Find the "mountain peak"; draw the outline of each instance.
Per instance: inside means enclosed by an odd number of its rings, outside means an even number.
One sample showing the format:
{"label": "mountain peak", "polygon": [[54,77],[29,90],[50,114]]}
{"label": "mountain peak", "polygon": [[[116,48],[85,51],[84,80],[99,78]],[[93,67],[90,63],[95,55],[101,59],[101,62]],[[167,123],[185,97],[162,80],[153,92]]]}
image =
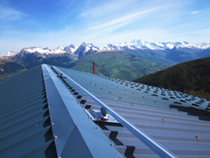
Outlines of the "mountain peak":
{"label": "mountain peak", "polygon": [[[60,46],[52,50],[48,48],[34,47],[23,48],[20,52],[31,53],[36,53],[49,55],[47,54],[59,54],[68,53],[74,55],[72,56],[78,55],[80,51],[85,52],[110,51],[114,51],[133,50],[146,50],[144,49],[153,50],[160,50],[162,51],[167,50],[167,51],[172,49],[175,48],[179,49],[180,48],[186,48],[199,49],[204,50],[210,48],[210,43],[195,44],[189,43],[185,41],[181,42],[151,42],[145,41],[139,38],[130,41],[124,42],[122,42],[118,44],[108,44],[105,46],[99,47],[95,45],[92,43],[88,43],[84,42],[80,45],[75,47],[72,43],[68,46]],[[14,53],[9,52],[11,53],[7,53],[0,55],[0,57],[12,57]]]}
{"label": "mountain peak", "polygon": [[17,52],[10,51],[6,53],[0,55],[0,58],[10,58],[16,55],[18,52]]}
{"label": "mountain peak", "polygon": [[80,45],[82,46],[86,46],[87,45],[86,42],[84,42]]}
{"label": "mountain peak", "polygon": [[70,43],[69,48],[75,48],[75,47],[72,43],[71,45]]}

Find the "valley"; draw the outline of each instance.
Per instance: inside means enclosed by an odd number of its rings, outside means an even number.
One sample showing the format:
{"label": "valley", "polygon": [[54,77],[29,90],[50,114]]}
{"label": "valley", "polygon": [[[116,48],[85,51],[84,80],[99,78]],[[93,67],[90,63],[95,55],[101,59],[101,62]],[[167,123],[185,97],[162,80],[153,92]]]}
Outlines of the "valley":
{"label": "valley", "polygon": [[2,80],[6,78],[21,72],[25,71],[26,69],[24,65],[9,59],[0,59],[0,80]]}
{"label": "valley", "polygon": [[96,64],[96,73],[102,75],[127,80],[133,80],[159,71],[183,62],[184,62],[210,56],[210,44],[206,43],[198,44],[193,44],[186,42],[149,42],[138,39],[127,42],[123,42],[119,44],[108,44],[104,46],[99,47],[91,43],[87,43],[83,42],[81,45],[77,46],[71,44],[68,46],[59,46],[53,49],[37,47],[32,47],[24,48],[17,52],[11,51],[0,55],[0,59],[9,59],[22,64],[28,69],[39,65],[44,63],[51,65],[59,66],[76,70],[92,73],[92,62],[94,61]]}

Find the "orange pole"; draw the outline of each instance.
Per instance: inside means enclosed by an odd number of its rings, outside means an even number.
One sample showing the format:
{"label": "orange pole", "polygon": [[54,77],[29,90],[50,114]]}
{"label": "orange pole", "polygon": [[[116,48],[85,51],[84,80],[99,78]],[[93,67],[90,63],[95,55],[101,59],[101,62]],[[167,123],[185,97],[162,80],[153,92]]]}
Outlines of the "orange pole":
{"label": "orange pole", "polygon": [[93,74],[95,74],[95,62],[93,62]]}

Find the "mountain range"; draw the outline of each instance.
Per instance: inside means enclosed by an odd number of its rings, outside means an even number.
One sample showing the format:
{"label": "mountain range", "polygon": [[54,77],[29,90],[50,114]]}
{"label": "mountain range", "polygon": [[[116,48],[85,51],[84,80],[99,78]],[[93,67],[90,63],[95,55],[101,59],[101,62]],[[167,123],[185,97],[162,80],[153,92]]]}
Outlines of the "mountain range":
{"label": "mountain range", "polygon": [[88,55],[88,54],[92,54],[96,52],[111,51],[119,51],[126,52],[133,51],[132,54],[137,56],[140,54],[139,51],[141,52],[144,51],[156,54],[162,57],[180,62],[176,59],[172,58],[175,56],[180,56],[179,53],[175,55],[175,52],[180,52],[187,54],[191,54],[193,56],[190,58],[205,57],[210,54],[203,53],[203,51],[208,50],[209,52],[210,47],[210,43],[194,44],[193,44],[186,42],[149,42],[138,39],[137,39],[127,42],[123,42],[119,44],[107,44],[109,45],[99,47],[91,43],[87,43],[83,42],[80,46],[73,46],[75,45],[71,44],[68,46],[60,46],[54,49],[35,47],[24,48],[18,52],[15,52],[11,51],[0,55],[1,58],[12,58],[18,54],[29,53],[27,54],[34,53],[38,54],[44,58],[45,58],[49,55],[59,54],[63,54],[67,53],[73,57],[73,58],[78,59],[82,58]]}
{"label": "mountain range", "polygon": [[[22,48],[19,52],[15,52],[11,51],[4,54],[0,55],[0,58],[7,59],[11,59],[15,61],[25,65],[26,68],[30,68],[39,65],[43,63],[65,67],[84,71],[91,72],[91,62],[95,60],[99,74],[102,74],[123,79],[127,79],[125,76],[131,75],[130,80],[158,71],[177,64],[183,62],[200,58],[209,57],[210,55],[210,43],[193,44],[186,42],[149,42],[138,39],[136,39],[128,42],[124,42],[117,44],[108,44],[108,45],[99,47],[91,43],[87,43],[83,42],[80,46],[76,46],[72,44],[68,46],[60,46],[54,49],[36,47]],[[113,60],[107,60],[103,55],[108,55]],[[85,66],[87,62],[89,62],[89,67]],[[106,73],[110,71],[113,73]]]}

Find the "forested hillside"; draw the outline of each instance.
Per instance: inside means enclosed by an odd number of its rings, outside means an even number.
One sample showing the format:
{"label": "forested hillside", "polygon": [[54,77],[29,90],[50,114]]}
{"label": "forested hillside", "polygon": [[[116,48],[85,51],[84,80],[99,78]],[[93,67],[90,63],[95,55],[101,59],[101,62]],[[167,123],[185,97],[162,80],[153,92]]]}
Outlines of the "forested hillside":
{"label": "forested hillside", "polygon": [[19,63],[9,59],[0,59],[0,80],[1,80],[8,77],[20,72],[24,71],[26,70],[25,66]]}
{"label": "forested hillside", "polygon": [[175,65],[175,66],[166,69],[147,76],[142,77],[138,79],[134,80],[134,82],[142,83],[146,84],[165,88],[173,90],[180,91],[193,95],[199,96],[205,98],[210,99],[210,57],[206,58],[191,61]]}

